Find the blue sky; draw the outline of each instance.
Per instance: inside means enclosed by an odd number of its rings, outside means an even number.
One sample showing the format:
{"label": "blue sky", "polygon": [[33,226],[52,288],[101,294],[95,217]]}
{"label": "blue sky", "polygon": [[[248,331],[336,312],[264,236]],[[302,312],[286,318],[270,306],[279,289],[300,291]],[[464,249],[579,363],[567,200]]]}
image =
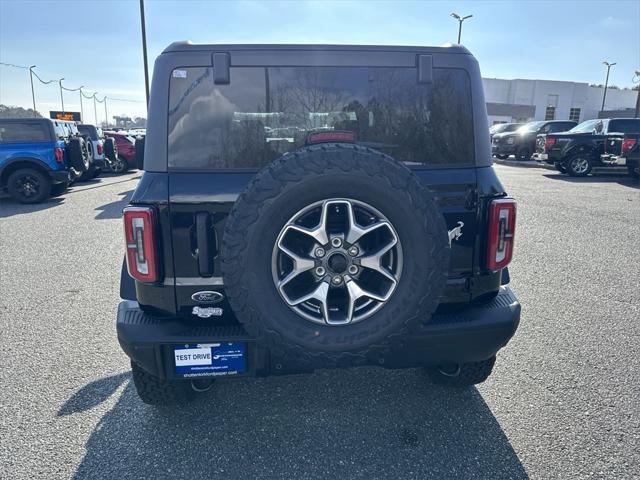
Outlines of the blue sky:
{"label": "blue sky", "polygon": [[[640,69],[640,4],[637,0],[572,2],[568,1],[394,1],[299,2],[295,1],[162,1],[146,0],[147,33],[150,63],[171,41],[189,39],[197,43],[328,43],[437,45],[457,39],[457,22],[448,16],[452,12],[475,15],[463,27],[462,42],[479,60],[483,76],[501,78],[532,78],[604,83],[605,69],[601,62],[606,59],[617,64],[611,71],[610,84],[630,86],[634,70]],[[27,66],[37,64],[36,71],[46,80],[65,77],[64,85],[73,88],[85,84],[87,92],[136,102],[108,101],[109,114],[144,115],[144,87],[138,6],[138,0],[104,1],[34,1],[0,0],[0,61]],[[32,104],[27,71],[0,65],[0,103],[27,107]],[[60,107],[58,84],[36,86],[37,109],[43,112]],[[78,92],[65,92],[66,110],[79,109]],[[87,101],[85,105],[93,115],[93,104]],[[98,121],[105,117],[98,105]]]}

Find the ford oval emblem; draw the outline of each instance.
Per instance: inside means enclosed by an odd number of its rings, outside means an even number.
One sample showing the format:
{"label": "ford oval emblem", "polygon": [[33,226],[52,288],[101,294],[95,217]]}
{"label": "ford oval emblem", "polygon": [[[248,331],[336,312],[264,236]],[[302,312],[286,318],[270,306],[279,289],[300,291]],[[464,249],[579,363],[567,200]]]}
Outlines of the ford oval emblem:
{"label": "ford oval emblem", "polygon": [[192,300],[198,303],[216,303],[224,299],[224,297],[221,293],[214,291],[200,291],[191,295]]}

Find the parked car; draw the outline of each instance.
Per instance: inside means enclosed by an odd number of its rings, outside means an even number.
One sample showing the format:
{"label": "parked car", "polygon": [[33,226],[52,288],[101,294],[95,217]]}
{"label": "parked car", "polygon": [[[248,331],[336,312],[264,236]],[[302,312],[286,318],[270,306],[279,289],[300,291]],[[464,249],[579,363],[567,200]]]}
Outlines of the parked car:
{"label": "parked car", "polygon": [[631,133],[623,135],[619,134],[608,135],[605,140],[604,149],[604,154],[600,156],[602,163],[615,166],[626,166],[630,175],[636,178],[640,177],[640,133]]}
{"label": "parked car", "polygon": [[105,136],[115,139],[115,149],[116,155],[110,166],[113,173],[121,174],[132,168],[136,168],[135,161],[135,139],[129,135],[111,131],[105,132]]}
{"label": "parked car", "polygon": [[101,128],[88,124],[78,124],[77,127],[79,132],[86,140],[91,162],[91,168],[81,177],[83,180],[97,177],[103,169],[108,167],[105,155],[103,142],[104,136]]}
{"label": "parked car", "polygon": [[594,167],[609,167],[615,165],[601,160],[601,156],[605,153],[605,140],[607,136],[616,133],[620,135],[627,133],[640,133],[640,119],[622,118],[588,120],[575,127],[567,132],[550,134],[538,138],[538,157],[540,161],[555,165],[559,171],[578,177],[588,175]]}
{"label": "parked car", "polygon": [[510,155],[515,155],[516,160],[529,160],[536,149],[536,141],[537,135],[565,131],[574,127],[578,123],[573,121],[556,120],[554,121],[536,121],[527,123],[514,132],[499,133],[494,135],[492,141],[492,153],[498,158],[506,158]]}
{"label": "parked car", "polygon": [[[483,382],[491,372],[498,352],[512,337],[520,320],[520,304],[506,284],[514,241],[516,202],[508,197],[492,166],[482,82],[477,61],[464,47],[301,46],[199,45],[180,43],[168,47],[155,62],[149,110],[151,114],[144,154],[145,170],[124,213],[126,261],[122,271],[117,324],[118,341],[131,360],[134,384],[144,403],[163,404],[185,401],[211,386],[213,378],[309,372],[314,369],[374,365],[391,368],[424,367],[435,382],[458,386]],[[279,121],[306,133],[274,149],[268,133]],[[330,112],[320,107],[309,113],[307,98],[341,92]],[[261,113],[272,88],[289,100],[285,106],[273,101],[268,114]],[[416,117],[416,103],[432,114]],[[375,85],[385,85],[381,97]]]}
{"label": "parked car", "polygon": [[489,129],[490,135],[490,139],[492,140],[494,135],[500,133],[513,132],[517,130],[525,124],[521,123],[500,123],[492,125]]}
{"label": "parked car", "polygon": [[21,203],[40,203],[51,195],[60,195],[69,184],[89,168],[89,162],[84,141],[81,137],[73,134],[73,129],[66,124],[55,120],[40,118],[18,118],[14,119],[0,119],[0,187]]}

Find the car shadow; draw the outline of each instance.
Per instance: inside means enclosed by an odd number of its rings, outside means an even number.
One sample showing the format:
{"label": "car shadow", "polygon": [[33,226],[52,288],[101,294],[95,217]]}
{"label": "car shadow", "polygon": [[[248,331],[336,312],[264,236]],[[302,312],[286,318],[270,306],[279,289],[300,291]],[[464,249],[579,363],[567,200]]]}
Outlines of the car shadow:
{"label": "car shadow", "polygon": [[[394,371],[372,368],[321,372],[310,375],[221,381],[194,403],[179,407],[159,409],[145,405],[140,401],[131,382],[123,390],[113,409],[103,416],[86,443],[86,454],[74,475],[75,479],[114,478],[335,478],[496,478],[525,479],[528,475],[493,414],[476,389],[445,389],[431,384],[419,369]],[[123,377],[119,375],[88,384],[60,409],[60,416],[84,411],[121,384]]]}
{"label": "car shadow", "polygon": [[64,203],[64,197],[53,197],[46,199],[43,203],[29,204],[23,204],[8,196],[4,197],[0,197],[0,218],[7,218],[12,216],[31,213],[44,210],[55,207]]}
{"label": "car shadow", "polygon": [[585,177],[574,177],[557,172],[555,173],[542,174],[546,177],[555,180],[560,180],[569,183],[614,183],[636,189],[640,189],[640,181],[636,178],[632,177],[626,173],[616,174],[600,174],[596,173]]}
{"label": "car shadow", "polygon": [[95,210],[99,212],[95,217],[95,219],[117,219],[122,217],[122,211],[129,201],[134,190],[133,189],[118,193],[118,197],[119,196],[123,197],[114,201],[98,207]]}

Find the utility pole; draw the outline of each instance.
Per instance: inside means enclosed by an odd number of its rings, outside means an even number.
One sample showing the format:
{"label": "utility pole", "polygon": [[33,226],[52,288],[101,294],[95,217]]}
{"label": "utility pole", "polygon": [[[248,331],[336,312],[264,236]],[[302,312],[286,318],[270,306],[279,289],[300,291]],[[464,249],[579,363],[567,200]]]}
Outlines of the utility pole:
{"label": "utility pole", "polygon": [[31,70],[37,66],[33,65],[29,67],[30,80],[32,97],[34,116],[35,117],[36,115],[35,94],[34,95],[33,73],[33,70]]}
{"label": "utility pole", "polygon": [[455,18],[459,23],[458,35],[458,39],[457,43],[460,44],[461,42],[461,38],[462,24],[465,20],[470,18],[474,16],[472,15],[468,15],[463,17],[459,15],[456,13],[451,13],[451,17]]}
{"label": "utility pole", "polygon": [[632,81],[637,84],[637,88],[638,90],[636,103],[635,112],[634,118],[639,118],[640,116],[640,70],[636,70],[635,73],[634,77]]}
{"label": "utility pole", "polygon": [[94,110],[95,123],[96,127],[98,125],[97,118],[97,113],[96,100],[96,96],[97,92],[94,92],[93,96]]}
{"label": "utility pole", "polygon": [[62,110],[63,114],[65,112],[64,105],[62,81],[66,78],[62,78],[57,82],[59,83],[60,91],[61,102]]}
{"label": "utility pole", "polygon": [[144,70],[145,84],[146,104],[148,110],[149,98],[149,84],[148,69],[146,37],[145,17],[144,10],[144,0],[139,0],[141,25],[142,41],[143,52]]}
{"label": "utility pole", "polygon": [[78,88],[80,96],[81,117],[81,121],[84,122],[83,104],[82,101],[82,88],[84,88],[84,86],[82,86]]}
{"label": "utility pole", "polygon": [[608,84],[610,70],[612,66],[616,65],[616,63],[610,63],[606,61],[601,62],[607,67],[607,71],[604,89],[602,104],[601,111],[604,111]]}
{"label": "utility pole", "polygon": [[107,104],[106,99],[107,101],[107,96],[105,96],[103,100],[104,104],[105,114],[105,127],[108,127],[108,121],[107,108]]}

